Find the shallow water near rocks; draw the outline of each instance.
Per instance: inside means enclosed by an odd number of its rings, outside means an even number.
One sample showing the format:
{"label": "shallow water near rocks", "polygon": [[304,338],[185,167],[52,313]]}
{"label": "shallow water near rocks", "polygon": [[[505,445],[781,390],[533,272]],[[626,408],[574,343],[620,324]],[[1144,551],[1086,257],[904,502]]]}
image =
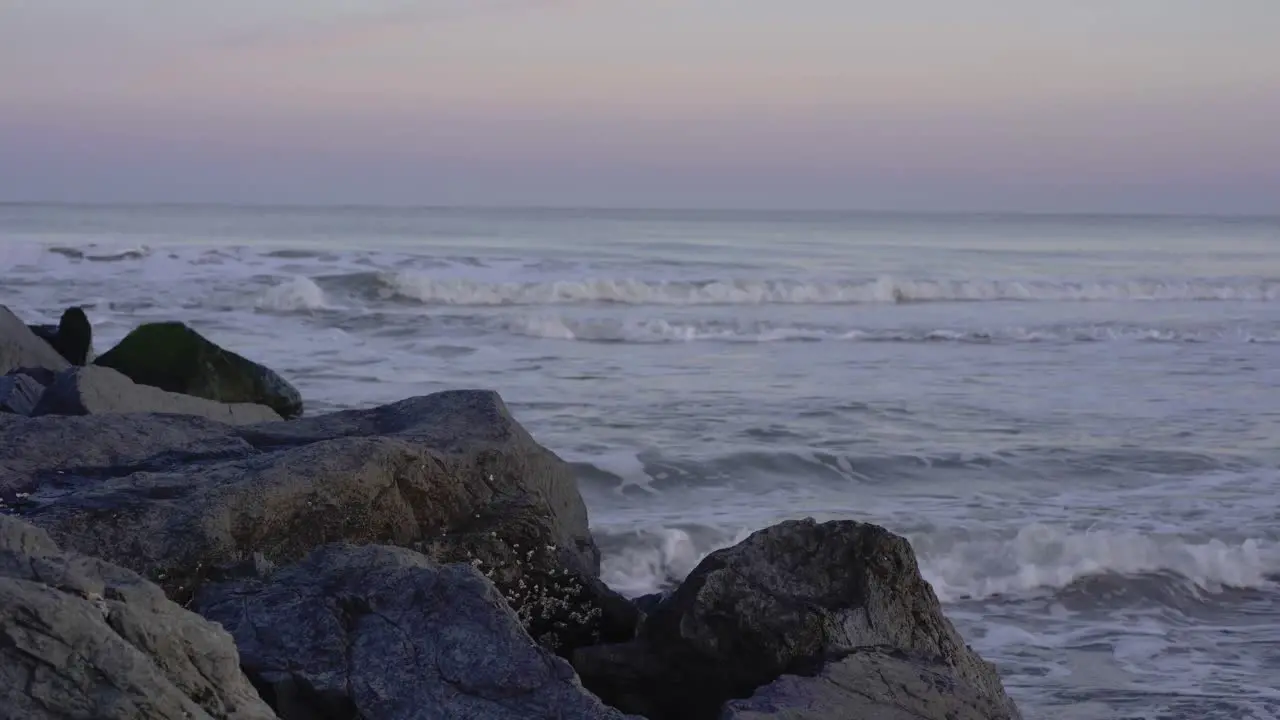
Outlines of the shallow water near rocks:
{"label": "shallow water near rocks", "polygon": [[102,351],[144,320],[183,319],[217,342],[280,370],[300,388],[312,412],[376,404],[462,385],[497,389],[535,437],[574,464],[601,549],[608,582],[635,595],[676,583],[708,552],[786,517],[851,518],[875,522],[911,538],[926,576],[969,643],[998,666],[1027,718],[1280,718],[1280,265],[1280,221],[1197,218],[896,216],[534,211],[312,210],[0,206],[0,300],[32,322],[55,322],[65,305],[86,304]]}

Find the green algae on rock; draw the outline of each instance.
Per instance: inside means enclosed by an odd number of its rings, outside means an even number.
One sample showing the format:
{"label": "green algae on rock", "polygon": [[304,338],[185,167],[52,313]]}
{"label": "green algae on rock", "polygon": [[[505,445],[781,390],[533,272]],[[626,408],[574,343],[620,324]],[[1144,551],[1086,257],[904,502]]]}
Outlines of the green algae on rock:
{"label": "green algae on rock", "polygon": [[301,416],[303,409],[302,398],[297,390],[273,370],[220,347],[181,322],[146,323],[132,331],[113,348],[96,359],[93,364],[114,369],[140,384],[225,403],[251,403],[269,406],[286,419]]}

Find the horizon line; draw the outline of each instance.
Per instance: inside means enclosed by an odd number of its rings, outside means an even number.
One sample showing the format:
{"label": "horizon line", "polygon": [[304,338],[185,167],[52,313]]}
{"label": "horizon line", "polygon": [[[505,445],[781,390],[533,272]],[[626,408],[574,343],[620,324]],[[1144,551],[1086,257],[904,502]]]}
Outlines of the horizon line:
{"label": "horizon line", "polygon": [[927,210],[896,208],[809,207],[805,208],[769,207],[619,206],[564,205],[460,204],[351,203],[329,203],[315,202],[273,203],[210,201],[140,201],[122,202],[23,200],[0,200],[0,208],[28,207],[98,209],[139,209],[306,210],[324,210],[531,213],[628,213],[728,215],[891,216],[960,217],[1091,218],[1258,220],[1280,220],[1280,212],[1273,214],[1263,213],[1067,210]]}

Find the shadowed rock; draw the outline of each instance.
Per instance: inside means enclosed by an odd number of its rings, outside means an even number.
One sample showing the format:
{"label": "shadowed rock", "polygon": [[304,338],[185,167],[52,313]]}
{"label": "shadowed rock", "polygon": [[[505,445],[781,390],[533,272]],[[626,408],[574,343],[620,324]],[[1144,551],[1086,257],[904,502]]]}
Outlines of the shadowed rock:
{"label": "shadowed rock", "polygon": [[268,720],[276,717],[240,670],[238,653],[229,634],[221,627],[168,601],[162,591],[132,572],[94,558],[62,552],[44,532],[12,517],[0,515],[0,717],[27,720],[62,720],[66,718],[92,718],[104,720],[188,720],[196,718],[235,720]]}
{"label": "shadowed rock", "polygon": [[[970,651],[943,613],[930,585],[921,578],[910,543],[878,526],[850,521],[819,523],[810,520],[785,522],[755,533],[738,545],[710,554],[670,596],[653,608],[634,642],[579,649],[572,659],[586,686],[615,707],[657,720],[716,718],[727,700],[746,697],[784,674],[815,675],[828,663],[868,652],[897,652],[916,672],[943,676],[1000,711],[988,717],[1017,719],[1017,710],[1005,694],[995,668]],[[858,689],[867,694],[869,706],[896,707],[882,680],[871,677]],[[957,707],[943,702],[918,718],[952,718]]]}
{"label": "shadowed rock", "polygon": [[284,720],[309,720],[313,718],[368,718],[380,720],[435,720],[441,718],[483,718],[490,720],[621,720],[624,716],[584,690],[569,664],[532,641],[494,586],[469,564],[438,565],[421,554],[397,547],[337,545],[317,549],[300,563],[263,576],[204,586],[193,605],[204,616],[219,622],[235,636],[245,670]]}
{"label": "shadowed rock", "polygon": [[86,366],[71,368],[57,375],[53,383],[44,392],[30,414],[34,416],[51,415],[86,415],[136,413],[146,412],[202,416],[232,425],[254,424],[279,420],[280,416],[266,406],[247,403],[226,404],[202,398],[170,392],[138,384],[116,371],[106,367]]}
{"label": "shadowed rock", "polygon": [[81,307],[71,307],[63,312],[58,325],[29,325],[32,332],[44,340],[72,365],[83,366],[88,362],[92,349],[92,325]]}
{"label": "shadowed rock", "polygon": [[750,699],[730,701],[721,716],[720,720],[910,720],[998,720],[1018,717],[1006,699],[998,695],[984,692],[973,684],[959,681],[949,669],[891,649],[865,649],[838,661],[830,662],[814,677],[786,675],[756,691]]}
{"label": "shadowed rock", "polygon": [[0,377],[0,413],[10,413],[22,415],[30,415],[39,401],[45,390],[45,386],[29,375],[22,373],[16,372],[9,375]]}
{"label": "shadowed rock", "polygon": [[266,367],[220,347],[181,322],[145,323],[132,331],[114,347],[96,359],[93,364],[116,370],[139,384],[228,404],[248,403],[269,406],[285,419],[302,415],[303,401],[297,390],[277,373]]}

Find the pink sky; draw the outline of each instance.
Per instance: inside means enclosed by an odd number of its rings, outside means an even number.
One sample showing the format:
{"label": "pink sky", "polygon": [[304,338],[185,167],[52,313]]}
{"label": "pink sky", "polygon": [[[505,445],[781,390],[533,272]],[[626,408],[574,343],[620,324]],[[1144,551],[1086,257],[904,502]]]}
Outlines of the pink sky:
{"label": "pink sky", "polygon": [[20,0],[0,12],[0,200],[805,207],[1003,210],[1115,210],[1280,213],[1280,1],[1140,0],[1037,3],[1013,0],[905,0],[894,5],[846,0],[597,0],[440,2],[231,0],[194,6],[157,0]]}

